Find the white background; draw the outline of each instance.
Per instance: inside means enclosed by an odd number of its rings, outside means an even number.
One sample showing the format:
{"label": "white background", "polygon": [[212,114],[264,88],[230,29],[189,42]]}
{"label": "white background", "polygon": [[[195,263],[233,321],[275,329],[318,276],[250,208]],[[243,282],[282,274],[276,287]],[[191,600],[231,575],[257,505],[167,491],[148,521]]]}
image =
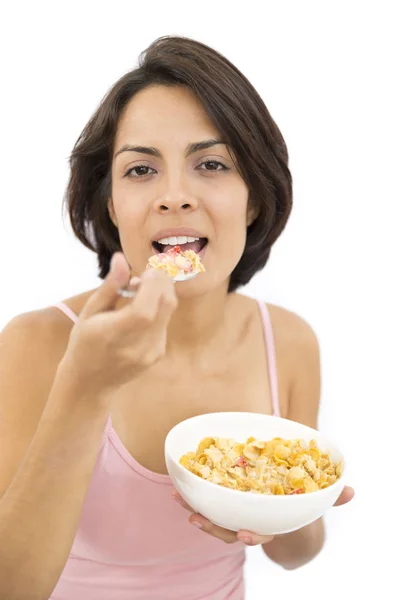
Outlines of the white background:
{"label": "white background", "polygon": [[187,35],[213,46],[236,64],[258,89],[287,141],[294,184],[294,209],[286,230],[274,247],[268,265],[242,292],[296,311],[310,322],[320,339],[322,363],[322,391],[320,429],[337,443],[348,459],[348,482],[356,488],[356,497],[349,505],[331,509],[326,518],[328,537],[324,552],[304,568],[289,573],[266,560],[260,548],[249,549],[246,575],[248,600],[277,597],[284,599],[337,598],[396,589],[395,557],[399,549],[397,417],[399,413],[399,295],[395,288],[399,277],[399,119],[399,56],[397,2],[230,2],[26,2],[12,3],[2,12],[0,44],[2,91],[0,97],[1,141],[1,207],[0,230],[1,284],[0,329],[16,314],[48,305],[98,285],[95,256],[77,242],[61,217],[61,203],[68,175],[67,158],[78,135],[106,91],[125,72],[136,65],[137,56],[157,37],[169,34]]}

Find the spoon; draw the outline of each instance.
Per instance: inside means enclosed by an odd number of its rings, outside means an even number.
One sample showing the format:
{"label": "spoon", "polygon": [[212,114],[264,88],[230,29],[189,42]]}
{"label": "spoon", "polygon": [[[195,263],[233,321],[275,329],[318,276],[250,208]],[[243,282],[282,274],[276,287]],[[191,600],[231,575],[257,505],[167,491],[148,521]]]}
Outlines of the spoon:
{"label": "spoon", "polygon": [[[173,283],[187,281],[197,276],[201,271],[195,271],[190,273],[184,274],[185,273],[179,274],[172,278]],[[125,298],[134,298],[137,294],[137,290],[130,290],[125,288],[121,288],[116,292],[120,295]]]}

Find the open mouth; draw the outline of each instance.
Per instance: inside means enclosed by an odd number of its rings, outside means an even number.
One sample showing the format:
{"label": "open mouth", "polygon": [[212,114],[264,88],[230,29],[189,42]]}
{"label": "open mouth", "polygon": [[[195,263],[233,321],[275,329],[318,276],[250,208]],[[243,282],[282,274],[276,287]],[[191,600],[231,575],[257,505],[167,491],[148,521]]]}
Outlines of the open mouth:
{"label": "open mouth", "polygon": [[[198,254],[205,248],[208,243],[208,238],[201,238],[193,242],[181,243],[179,245],[182,252],[187,250],[191,250]],[[163,244],[159,243],[153,240],[152,246],[157,254],[164,253],[173,248],[175,245]]]}

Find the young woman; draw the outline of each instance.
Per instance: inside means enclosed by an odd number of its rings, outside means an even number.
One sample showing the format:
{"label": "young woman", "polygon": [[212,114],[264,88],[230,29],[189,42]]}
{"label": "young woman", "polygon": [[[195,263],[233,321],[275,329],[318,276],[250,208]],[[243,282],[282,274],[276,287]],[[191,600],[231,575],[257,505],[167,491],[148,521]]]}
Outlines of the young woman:
{"label": "young woman", "polygon": [[[259,302],[236,291],[266,265],[272,247],[288,221],[292,202],[292,185],[285,142],[259,95],[239,70],[213,49],[187,38],[165,37],[156,41],[142,54],[138,68],[126,74],[112,87],[80,135],[71,155],[71,172],[65,200],[73,229],[78,239],[97,254],[102,285],[44,309],[16,316],[3,330],[0,343],[0,596],[9,600],[131,600],[136,599],[229,600],[244,598],[243,571],[246,545],[261,544],[268,557],[290,570],[311,560],[323,546],[323,524],[321,519],[298,531],[271,539],[250,531],[232,532],[215,526],[190,510],[175,493],[164,464],[164,438],[173,425],[191,416],[216,411],[250,411],[278,415],[316,427],[320,392],[319,348],[312,328],[299,316],[280,307]],[[187,282],[173,283],[166,274],[145,268],[149,257],[178,243],[199,253],[206,271]],[[132,300],[119,295],[132,278],[138,294]],[[349,501],[354,491],[346,487],[338,503]]]}

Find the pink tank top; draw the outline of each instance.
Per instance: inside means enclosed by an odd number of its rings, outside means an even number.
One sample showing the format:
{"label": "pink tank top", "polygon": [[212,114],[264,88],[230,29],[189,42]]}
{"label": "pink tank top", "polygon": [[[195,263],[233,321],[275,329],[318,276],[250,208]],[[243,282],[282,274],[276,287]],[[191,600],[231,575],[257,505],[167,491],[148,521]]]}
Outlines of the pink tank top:
{"label": "pink tank top", "polygon": [[[110,414],[105,430],[100,450],[82,510],[76,535],[65,567],[49,600],[244,600],[243,568],[245,560],[245,545],[240,542],[229,545],[204,533],[188,523],[188,512],[172,499],[173,486],[169,476],[152,472],[140,465],[125,448],[112,426]],[[269,312],[265,304],[258,300],[263,321],[274,415],[279,416],[278,382],[273,334]],[[63,303],[55,305],[76,323],[78,317]]]}

